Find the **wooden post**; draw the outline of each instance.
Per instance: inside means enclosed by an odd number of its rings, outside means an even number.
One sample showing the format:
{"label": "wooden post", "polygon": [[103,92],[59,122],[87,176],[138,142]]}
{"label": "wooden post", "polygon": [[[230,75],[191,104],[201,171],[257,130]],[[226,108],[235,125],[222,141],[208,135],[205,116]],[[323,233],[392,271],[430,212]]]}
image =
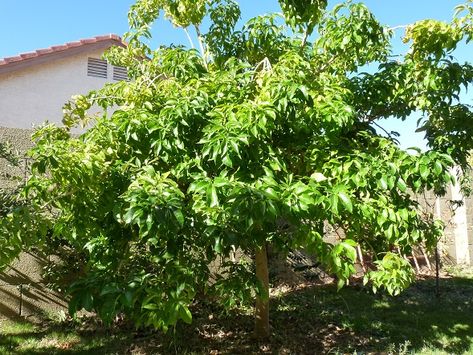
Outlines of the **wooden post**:
{"label": "wooden post", "polygon": [[254,337],[261,339],[270,337],[269,314],[269,276],[268,265],[267,250],[265,244],[261,248],[257,248],[255,254],[256,276],[263,287],[265,295],[257,295],[255,309],[255,322]]}

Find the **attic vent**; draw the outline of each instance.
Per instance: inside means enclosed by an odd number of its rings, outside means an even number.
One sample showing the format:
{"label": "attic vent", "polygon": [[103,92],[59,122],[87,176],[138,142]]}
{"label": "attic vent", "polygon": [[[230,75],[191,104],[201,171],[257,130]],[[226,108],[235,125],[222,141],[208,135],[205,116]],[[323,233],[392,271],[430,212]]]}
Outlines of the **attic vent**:
{"label": "attic vent", "polygon": [[129,81],[127,69],[123,67],[113,66],[113,80],[121,81],[122,80]]}
{"label": "attic vent", "polygon": [[108,61],[99,59],[93,58],[88,58],[87,75],[90,76],[94,77],[107,78],[107,62]]}

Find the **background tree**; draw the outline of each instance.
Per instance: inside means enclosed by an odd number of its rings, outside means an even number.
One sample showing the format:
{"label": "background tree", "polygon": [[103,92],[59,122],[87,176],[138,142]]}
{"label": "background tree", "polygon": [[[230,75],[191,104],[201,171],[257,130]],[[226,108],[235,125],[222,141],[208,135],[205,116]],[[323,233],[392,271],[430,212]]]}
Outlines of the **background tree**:
{"label": "background tree", "polygon": [[[66,105],[65,127],[45,126],[34,134],[37,145],[30,153],[36,163],[25,191],[35,206],[39,225],[52,225],[53,236],[86,254],[86,270],[71,287],[70,312],[83,308],[94,310],[107,321],[119,312],[127,313],[137,324],[165,329],[179,321],[191,322],[190,306],[198,293],[215,294],[227,307],[256,297],[256,336],[269,336],[266,244],[282,250],[302,247],[316,255],[337,278],[341,288],[355,271],[356,245],[373,255],[376,267],[365,276],[375,289],[385,287],[390,294],[397,294],[413,280],[412,267],[393,250],[407,253],[417,244],[435,245],[443,229],[440,222],[424,215],[409,193],[431,190],[441,194],[453,178],[447,171],[456,163],[465,164],[465,153],[471,148],[465,134],[472,111],[459,100],[460,87],[472,85],[472,65],[456,63],[451,54],[459,42],[473,38],[471,2],[459,9],[451,23],[430,20],[408,25],[404,39],[412,47],[404,57],[392,56],[390,41],[394,31],[381,25],[363,4],[348,2],[326,11],[326,1],[280,0],[284,15],[272,14],[251,19],[241,28],[236,28],[240,13],[235,0],[195,1],[139,0],[129,11],[129,47],[112,49],[107,56],[115,64],[126,65],[133,80],[106,85],[103,89],[75,99]],[[376,120],[393,116],[403,120],[416,111],[423,113],[421,128],[425,130],[432,150],[410,154],[400,149],[393,138],[376,133]],[[140,39],[150,38],[150,25],[162,14],[185,32],[195,29],[200,50],[178,47],[148,48]],[[79,137],[71,136],[69,128],[88,122],[87,110],[94,102],[106,108],[119,107],[113,114],[97,119],[93,127]],[[334,245],[324,241],[324,222],[344,228],[344,238]],[[249,263],[230,261],[235,248],[255,258],[255,272]],[[208,33],[202,34],[199,26],[206,16],[211,23]],[[217,259],[223,261],[217,273],[208,266]],[[18,232],[22,244],[32,236]],[[360,71],[367,65],[374,69],[372,75]]]}

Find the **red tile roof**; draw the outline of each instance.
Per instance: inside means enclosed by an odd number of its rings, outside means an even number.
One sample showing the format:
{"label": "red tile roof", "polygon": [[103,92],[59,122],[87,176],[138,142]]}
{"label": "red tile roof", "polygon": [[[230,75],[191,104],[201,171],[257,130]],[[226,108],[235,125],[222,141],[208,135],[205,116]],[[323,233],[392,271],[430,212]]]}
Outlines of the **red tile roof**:
{"label": "red tile roof", "polygon": [[57,45],[31,52],[23,53],[16,56],[0,59],[0,70],[12,64],[26,63],[33,62],[40,58],[56,54],[67,54],[67,52],[74,48],[81,47],[85,47],[92,44],[101,44],[106,45],[108,41],[112,45],[126,46],[126,45],[118,35],[112,34],[108,34],[80,40],[79,41],[69,42],[62,45]]}

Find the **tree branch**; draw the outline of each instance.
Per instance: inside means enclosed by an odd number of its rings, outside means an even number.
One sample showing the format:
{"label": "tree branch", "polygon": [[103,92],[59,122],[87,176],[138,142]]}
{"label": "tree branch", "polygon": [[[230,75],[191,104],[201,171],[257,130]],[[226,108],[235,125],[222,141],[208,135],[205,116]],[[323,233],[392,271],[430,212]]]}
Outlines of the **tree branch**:
{"label": "tree branch", "polygon": [[332,56],[326,63],[326,64],[320,67],[319,68],[314,74],[315,75],[317,75],[321,73],[325,70],[331,66],[331,65],[337,58],[336,56]]}
{"label": "tree branch", "polygon": [[195,50],[195,46],[189,33],[187,29],[188,28],[183,28],[184,31],[187,36],[188,39],[193,50],[194,48]]}
{"label": "tree branch", "polygon": [[408,27],[410,25],[396,25],[398,26],[389,27],[388,30],[394,31],[398,29],[404,29]]}
{"label": "tree branch", "polygon": [[389,132],[383,127],[377,123],[373,121],[369,122],[371,123],[382,130],[389,138],[394,140],[397,141],[397,138],[396,140],[390,132]]}
{"label": "tree branch", "polygon": [[304,31],[302,42],[301,44],[301,48],[304,48],[307,42],[307,41],[309,34],[308,27],[306,27]]}
{"label": "tree branch", "polygon": [[206,69],[208,69],[208,66],[206,53],[204,44],[202,38],[200,30],[198,26],[199,25],[194,25],[194,27],[196,31],[199,44],[201,53],[204,63]]}

